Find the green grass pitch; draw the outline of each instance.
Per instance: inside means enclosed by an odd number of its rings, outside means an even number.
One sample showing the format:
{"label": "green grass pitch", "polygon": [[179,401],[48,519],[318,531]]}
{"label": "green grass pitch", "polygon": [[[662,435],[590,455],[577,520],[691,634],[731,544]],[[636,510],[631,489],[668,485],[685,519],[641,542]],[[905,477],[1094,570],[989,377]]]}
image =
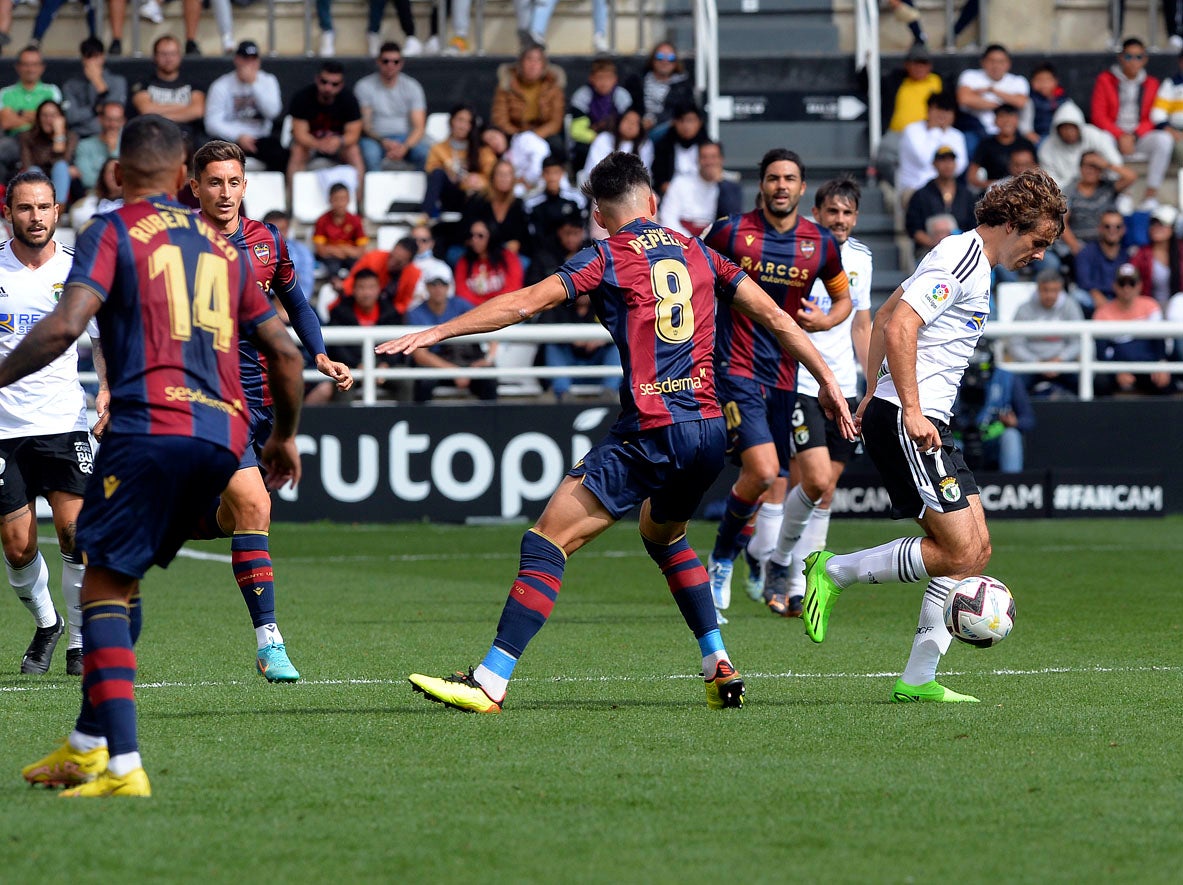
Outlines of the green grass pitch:
{"label": "green grass pitch", "polygon": [[[941,670],[948,686],[981,697],[980,705],[892,705],[889,691],[906,658],[921,596],[919,585],[852,588],[837,604],[825,645],[810,644],[800,622],[772,618],[736,588],[724,639],[749,688],[744,710],[711,712],[705,706],[697,648],[630,524],[619,525],[572,559],[555,613],[521,662],[502,716],[468,716],[428,703],[405,682],[410,671],[440,675],[478,662],[487,649],[516,564],[520,527],[279,525],[272,532],[282,627],[303,683],[270,686],[253,672],[253,633],[229,568],[227,543],[192,546],[219,559],[183,558],[144,582],[145,629],[139,646],[140,739],[155,796],[150,800],[69,801],[23,784],[18,769],[51,749],[73,723],[80,689],[64,675],[64,642],[45,678],[17,675],[31,620],[11,594],[0,607],[0,785],[4,803],[0,877],[13,882],[261,881],[556,882],[1177,882],[1183,850],[1183,596],[1183,519],[995,523],[992,573],[1013,588],[1018,623],[1007,643],[985,651],[955,643]],[[910,526],[870,521],[834,523],[830,547],[845,551],[887,540]],[[691,536],[704,559],[714,529],[697,523]],[[46,545],[55,586],[58,559]]]}

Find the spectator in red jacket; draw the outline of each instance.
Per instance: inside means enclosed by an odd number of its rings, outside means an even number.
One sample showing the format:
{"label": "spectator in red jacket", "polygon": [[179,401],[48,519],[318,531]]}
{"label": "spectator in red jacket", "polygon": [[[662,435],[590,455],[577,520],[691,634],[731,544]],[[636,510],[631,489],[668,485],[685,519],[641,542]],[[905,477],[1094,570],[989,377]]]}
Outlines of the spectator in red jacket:
{"label": "spectator in red jacket", "polygon": [[1139,38],[1126,38],[1112,68],[1098,74],[1093,89],[1090,115],[1092,124],[1113,135],[1123,157],[1147,160],[1148,166],[1143,211],[1151,211],[1158,206],[1157,194],[1172,158],[1173,140],[1168,132],[1156,128],[1149,116],[1159,88],[1159,81],[1146,73],[1147,50]]}
{"label": "spectator in red jacket", "polygon": [[455,271],[456,295],[475,306],[497,295],[521,288],[523,284],[523,267],[517,255],[499,243],[491,242],[489,228],[484,221],[476,220],[470,224],[465,254],[458,260]]}

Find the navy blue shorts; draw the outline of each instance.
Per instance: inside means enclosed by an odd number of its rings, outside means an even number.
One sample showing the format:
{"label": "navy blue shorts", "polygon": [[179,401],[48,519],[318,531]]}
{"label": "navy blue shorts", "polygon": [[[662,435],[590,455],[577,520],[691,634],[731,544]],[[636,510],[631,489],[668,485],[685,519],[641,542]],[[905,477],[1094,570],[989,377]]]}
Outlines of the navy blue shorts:
{"label": "navy blue shorts", "polygon": [[251,406],[250,411],[250,423],[248,433],[248,445],[238,466],[239,470],[256,467],[262,471],[263,469],[260,458],[263,449],[272,432],[274,421],[274,414],[271,406]]}
{"label": "navy blue shorts", "polygon": [[185,541],[192,536],[198,520],[227,485],[239,462],[229,449],[207,441],[178,436],[106,435],[98,451],[94,472],[86,489],[82,510],[78,520],[77,549],[82,552],[88,565],[99,566],[139,580],[152,564],[167,567]]}
{"label": "navy blue shorts", "polygon": [[716,378],[717,396],[723,410],[728,432],[728,454],[734,463],[739,463],[743,452],[755,446],[768,443],[774,444],[782,470],[787,472],[791,457],[792,418],[796,399],[795,392],[770,388],[748,378],[717,374]]}
{"label": "navy blue shorts", "polygon": [[650,499],[652,519],[659,523],[689,521],[703,497],[724,466],[726,431],[723,419],[715,418],[680,423],[653,430],[622,434],[613,431],[593,447],[567,474],[581,480],[615,519],[619,519],[646,499]]}

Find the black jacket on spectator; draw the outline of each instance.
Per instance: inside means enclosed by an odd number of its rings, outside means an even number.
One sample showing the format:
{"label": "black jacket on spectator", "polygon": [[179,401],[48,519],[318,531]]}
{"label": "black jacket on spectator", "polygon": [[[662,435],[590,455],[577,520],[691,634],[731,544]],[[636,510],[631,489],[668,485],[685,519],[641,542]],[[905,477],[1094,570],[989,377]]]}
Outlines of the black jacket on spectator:
{"label": "black jacket on spectator", "polygon": [[699,132],[696,138],[688,142],[684,142],[679,138],[675,129],[671,127],[654,146],[654,158],[652,168],[652,178],[655,189],[660,193],[665,185],[669,183],[675,173],[675,147],[689,148],[710,141],[709,137],[704,126]]}
{"label": "black jacket on spectator", "polygon": [[494,215],[492,205],[482,197],[474,196],[466,205],[462,224],[463,236],[467,238],[467,232],[472,222],[478,220],[484,221],[490,232],[490,241],[502,244],[515,240],[520,243],[522,253],[527,254],[530,247],[530,229],[523,201],[519,198],[514,199],[503,221],[498,222]]}
{"label": "black jacket on spectator", "polygon": [[[354,326],[359,328],[362,324],[354,310],[354,298],[346,296],[340,299],[330,312],[328,325],[336,327]],[[351,367],[359,367],[362,361],[362,350],[360,345],[337,344],[327,346],[326,351],[331,360],[342,362]],[[394,307],[387,293],[383,292],[378,301],[379,313],[377,325],[402,325],[403,318]]]}
{"label": "black jacket on spectator", "polygon": [[522,251],[533,259],[545,251],[555,252],[559,250],[557,232],[561,222],[571,218],[582,220],[582,212],[577,204],[559,195],[548,195],[529,212],[528,219],[531,236],[529,242],[524,242]]}
{"label": "black jacket on spectator", "polygon": [[914,193],[907,206],[905,224],[909,237],[919,231],[924,230],[926,221],[933,216],[948,213],[955,217],[961,232],[969,231],[977,225],[974,213],[976,198],[964,183],[958,180],[952,206],[946,207],[935,178]]}

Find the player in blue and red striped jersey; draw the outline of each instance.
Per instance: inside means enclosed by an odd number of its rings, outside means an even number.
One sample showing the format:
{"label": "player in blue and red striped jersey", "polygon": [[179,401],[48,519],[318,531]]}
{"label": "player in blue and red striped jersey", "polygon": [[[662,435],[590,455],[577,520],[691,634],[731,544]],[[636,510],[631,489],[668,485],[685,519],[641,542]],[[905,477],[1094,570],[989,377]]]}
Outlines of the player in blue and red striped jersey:
{"label": "player in blue and red striped jersey", "polygon": [[504,294],[440,326],[378,345],[378,353],[408,353],[454,336],[501,329],[589,292],[598,320],[609,330],[620,352],[625,377],[620,392],[622,412],[607,437],[595,445],[561,482],[536,525],[522,537],[520,565],[490,650],[478,668],[443,679],[412,673],[411,684],[429,698],[468,712],[499,713],[510,676],[525,647],[547,620],[558,595],[567,558],[639,505],[642,542],[665,576],[675,601],[699,645],[709,708],[741,707],[745,688],[722,643],[705,569],[686,538],[687,522],[723,465],[727,431],[714,393],[715,294],[772,332],[781,345],[821,377],[825,404],[852,438],[853,423],[836,381],[802,330],[735,265],[698,241],[655,224],[656,202],[647,170],[636,156],[615,151],[594,168],[585,189],[596,205],[593,215],[611,236],[576,254],[554,274],[528,288]]}
{"label": "player in blue and red striped jersey", "polygon": [[267,357],[275,410],[275,426],[261,456],[274,485],[298,481],[301,466],[294,442],[302,394],[302,359],[257,284],[247,256],[171,196],[186,181],[185,142],[179,127],[162,117],[147,114],[130,122],[122,132],[119,173],[126,205],[92,220],[78,238],[73,267],[56,310],[38,323],[0,367],[0,387],[44,366],[72,344],[94,315],[105,340],[111,401],[108,426],[86,491],[76,542],[88,562],[83,582],[83,701],[74,730],[54,752],[23,769],[24,778],[34,784],[75,785],[65,796],[150,796],[136,737],[134,645],[140,630],[139,581],[152,563],[167,567],[216,493],[229,481],[248,442],[249,418],[241,386],[237,353],[240,334],[250,337]]}
{"label": "player in blue and red striped jersey", "polygon": [[[273,567],[269,551],[271,500],[260,469],[259,454],[272,429],[272,399],[264,375],[265,363],[250,340],[242,340],[239,347],[242,381],[250,416],[250,442],[230,483],[201,523],[200,537],[230,537],[233,573],[251,616],[257,643],[256,670],[271,682],[292,682],[301,677],[287,655],[285,641],[277,625]],[[244,153],[237,144],[216,139],[203,145],[194,155],[191,188],[199,202],[201,215],[250,259],[262,292],[283,304],[295,332],[321,373],[336,381],[338,389],[346,392],[354,382],[348,366],[327,357],[318,317],[300,287],[284,239],[273,225],[241,217],[240,211],[247,184]]]}
{"label": "player in blue and red striped jersey", "polygon": [[[734,309],[717,312],[718,337],[716,360],[719,394],[729,428],[729,453],[740,460],[741,472],[730,492],[708,564],[715,607],[720,611],[729,607],[732,564],[745,543],[747,527],[763,499],[780,502],[784,497],[790,460],[790,438],[795,400],[797,359],[779,349],[775,338]],[[803,163],[796,153],[779,147],[767,152],[761,162],[761,206],[756,210],[717,221],[703,237],[706,242],[748,272],[776,304],[795,318],[809,332],[831,328],[851,313],[848,282],[841,263],[839,248],[831,233],[798,213],[798,205],[806,189]],[[829,315],[808,297],[816,279],[822,280],[833,302]]]}

